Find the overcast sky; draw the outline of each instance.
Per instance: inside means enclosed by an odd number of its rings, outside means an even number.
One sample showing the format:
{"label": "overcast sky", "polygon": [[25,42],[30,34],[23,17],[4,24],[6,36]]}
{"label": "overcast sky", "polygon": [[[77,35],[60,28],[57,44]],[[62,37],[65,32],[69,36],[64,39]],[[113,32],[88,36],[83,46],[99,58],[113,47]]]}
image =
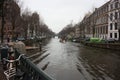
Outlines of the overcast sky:
{"label": "overcast sky", "polygon": [[61,30],[68,24],[71,23],[72,20],[74,24],[80,22],[84,16],[88,11],[93,11],[91,10],[95,7],[99,7],[108,1],[110,0],[22,0],[24,4],[24,8],[27,7],[33,12],[33,11],[37,11],[44,20],[44,21],[49,27],[53,31],[57,33]]}

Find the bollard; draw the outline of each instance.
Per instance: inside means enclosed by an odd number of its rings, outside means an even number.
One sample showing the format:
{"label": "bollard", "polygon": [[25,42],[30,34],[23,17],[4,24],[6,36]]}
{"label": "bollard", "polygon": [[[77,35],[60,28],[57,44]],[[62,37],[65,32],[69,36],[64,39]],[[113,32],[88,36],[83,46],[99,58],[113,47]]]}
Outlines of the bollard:
{"label": "bollard", "polygon": [[39,50],[42,51],[42,44],[43,43],[39,42]]}

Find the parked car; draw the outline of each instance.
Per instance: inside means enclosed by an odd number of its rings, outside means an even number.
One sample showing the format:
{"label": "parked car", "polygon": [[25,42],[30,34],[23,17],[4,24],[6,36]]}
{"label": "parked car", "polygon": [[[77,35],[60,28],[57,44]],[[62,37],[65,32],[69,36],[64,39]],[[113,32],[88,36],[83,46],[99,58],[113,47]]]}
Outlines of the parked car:
{"label": "parked car", "polygon": [[73,40],[71,41],[76,42],[80,42],[80,39],[78,38],[73,38]]}
{"label": "parked car", "polygon": [[26,40],[25,39],[24,37],[18,37],[17,40],[22,41]]}
{"label": "parked car", "polygon": [[26,39],[31,40],[35,39],[35,37],[29,37]]}
{"label": "parked car", "polygon": [[109,43],[113,43],[117,40],[113,39],[109,39],[105,42]]}
{"label": "parked car", "polygon": [[93,43],[106,43],[104,39],[98,38],[94,38],[96,37],[88,39],[87,43],[88,42]]}
{"label": "parked car", "polygon": [[84,41],[90,41],[90,39],[91,38],[88,37],[84,38]]}

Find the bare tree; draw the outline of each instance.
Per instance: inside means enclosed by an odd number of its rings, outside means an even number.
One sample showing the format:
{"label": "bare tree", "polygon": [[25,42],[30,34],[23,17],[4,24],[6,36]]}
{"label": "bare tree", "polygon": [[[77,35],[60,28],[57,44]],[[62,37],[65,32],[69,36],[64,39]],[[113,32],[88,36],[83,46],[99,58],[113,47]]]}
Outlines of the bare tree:
{"label": "bare tree", "polygon": [[19,19],[20,19],[20,8],[18,4],[18,3],[13,0],[9,1],[6,1],[6,16],[7,20],[9,20],[11,22],[12,26],[12,37],[13,37],[17,36],[15,35],[15,31],[16,25],[19,23],[15,22]]}
{"label": "bare tree", "polygon": [[40,18],[38,13],[36,12],[34,12],[31,17],[32,19],[32,24],[31,28],[33,35],[33,36],[37,35],[39,31],[38,32],[39,28],[38,30],[39,26],[39,22],[41,22],[39,20]]}
{"label": "bare tree", "polygon": [[27,38],[27,33],[28,27],[30,24],[31,16],[27,14],[26,15],[24,14],[22,15],[23,21],[24,26],[23,27],[25,35],[25,38]]}
{"label": "bare tree", "polygon": [[69,24],[61,30],[58,34],[60,37],[65,37],[63,38],[68,37],[66,36],[72,32],[75,32],[75,27],[73,27],[71,23]]}

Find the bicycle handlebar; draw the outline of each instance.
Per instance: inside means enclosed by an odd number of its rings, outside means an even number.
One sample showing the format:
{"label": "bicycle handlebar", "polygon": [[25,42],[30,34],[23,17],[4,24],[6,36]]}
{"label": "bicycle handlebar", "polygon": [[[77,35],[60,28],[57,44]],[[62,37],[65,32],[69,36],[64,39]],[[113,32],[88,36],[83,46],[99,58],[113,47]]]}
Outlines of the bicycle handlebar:
{"label": "bicycle handlebar", "polygon": [[9,60],[5,58],[2,59],[10,63],[17,61],[19,61],[22,56],[26,54],[20,54],[18,58],[14,60]]}

